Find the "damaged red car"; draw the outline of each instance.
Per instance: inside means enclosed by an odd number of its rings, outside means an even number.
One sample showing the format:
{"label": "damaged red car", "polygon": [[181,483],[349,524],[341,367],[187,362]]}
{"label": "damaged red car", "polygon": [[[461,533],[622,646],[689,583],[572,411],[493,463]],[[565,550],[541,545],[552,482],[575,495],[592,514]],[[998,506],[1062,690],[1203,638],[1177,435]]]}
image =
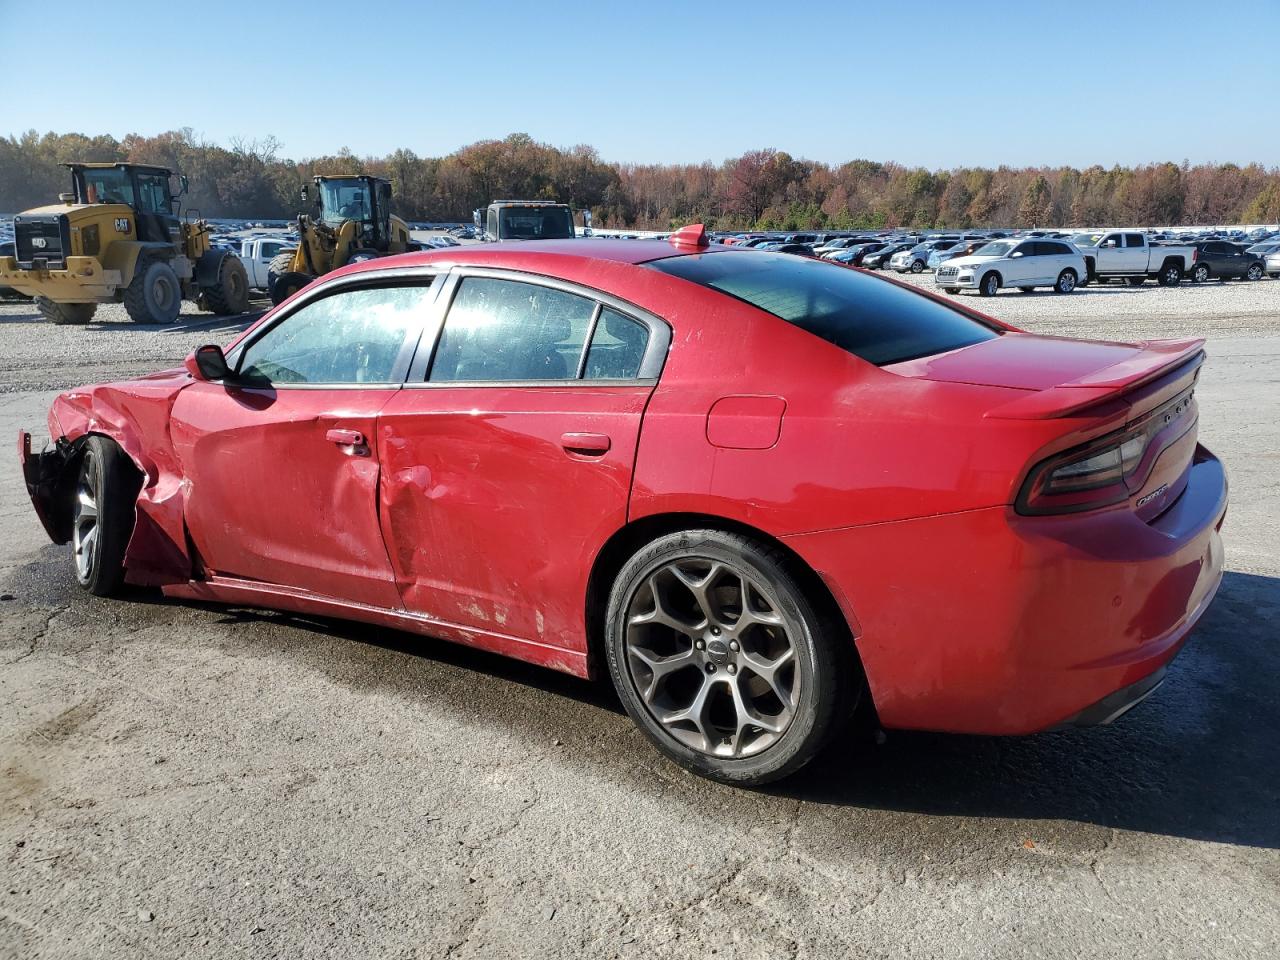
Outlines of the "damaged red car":
{"label": "damaged red car", "polygon": [[1205,359],[1202,341],[1096,342],[1032,335],[895,282],[827,262],[710,244],[697,226],[663,241],[572,240],[474,246],[370,261],[323,277],[272,311],[226,348],[203,346],[178,370],[63,393],[49,412],[50,446],[37,455],[20,435],[26,483],[51,538],[69,544],[79,584],[101,595],[133,582],[179,597],[347,618],[483,648],[584,677],[609,675],[629,715],[661,751],[690,770],[731,783],[762,783],[796,771],[833,737],[863,697],[882,726],[999,735],[1109,722],[1150,693],[1214,597],[1221,578],[1226,479],[1222,464],[1197,441],[1196,383]]}

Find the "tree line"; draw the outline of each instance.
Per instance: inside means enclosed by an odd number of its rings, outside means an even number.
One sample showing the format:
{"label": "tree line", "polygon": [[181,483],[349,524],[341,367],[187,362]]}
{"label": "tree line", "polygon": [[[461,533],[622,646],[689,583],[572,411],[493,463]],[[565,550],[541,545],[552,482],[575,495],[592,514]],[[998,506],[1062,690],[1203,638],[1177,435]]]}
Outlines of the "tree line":
{"label": "tree line", "polygon": [[161,165],[189,178],[190,190],[182,205],[209,218],[287,219],[305,210],[298,191],[315,174],[368,173],[392,180],[395,212],[412,221],[469,222],[472,210],[496,199],[552,199],[591,209],[598,226],[664,229],[697,220],[719,229],[885,229],[1115,225],[1126,226],[1203,225],[1280,222],[1280,170],[1259,165],[1161,163],[1130,167],[960,168],[938,171],[859,159],[836,165],[800,159],[775,149],[755,150],[717,164],[637,164],[605,162],[590,145],[561,149],[520,134],[473,143],[443,157],[421,157],[404,148],[384,157],[361,157],[344,148],[338,154],[296,161],[278,156],[280,145],[275,139],[235,140],[226,145],[207,142],[187,128],[149,137],[131,134],[123,138],[30,132],[0,139],[0,212],[13,213],[55,201],[70,186],[67,172],[58,165],[70,161],[128,161]]}

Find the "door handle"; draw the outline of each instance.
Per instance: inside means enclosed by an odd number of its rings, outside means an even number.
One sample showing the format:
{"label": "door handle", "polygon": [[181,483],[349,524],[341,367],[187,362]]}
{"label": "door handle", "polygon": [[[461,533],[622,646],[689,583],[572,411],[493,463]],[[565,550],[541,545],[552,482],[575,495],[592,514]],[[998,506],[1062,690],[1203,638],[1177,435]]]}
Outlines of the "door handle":
{"label": "door handle", "polygon": [[366,443],[363,434],[358,431],[343,429],[331,429],[326,432],[326,440],[333,443],[346,446],[362,446]]}
{"label": "door handle", "polygon": [[597,433],[581,432],[570,432],[562,434],[561,445],[569,453],[584,455],[601,455],[607,452],[611,446],[611,440],[609,436]]}

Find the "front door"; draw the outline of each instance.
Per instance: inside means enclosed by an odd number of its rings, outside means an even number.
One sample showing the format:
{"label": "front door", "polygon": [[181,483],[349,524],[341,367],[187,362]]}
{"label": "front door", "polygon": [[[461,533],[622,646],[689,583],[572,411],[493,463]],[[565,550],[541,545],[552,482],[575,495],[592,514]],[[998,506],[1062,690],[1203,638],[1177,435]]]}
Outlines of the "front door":
{"label": "front door", "polygon": [[552,660],[556,649],[584,651],[586,582],[591,563],[607,536],[625,524],[641,418],[670,334],[661,321],[601,303],[593,294],[491,272],[453,277],[450,306],[432,360],[416,361],[409,383],[380,413],[379,445],[383,466],[382,518],[384,534],[406,608],[444,621],[545,645]]}
{"label": "front door", "polygon": [[381,469],[376,438],[379,413],[397,393],[435,292],[429,285],[357,285],[310,297],[232,352],[235,377],[226,384],[199,382],[180,392],[170,417],[174,445],[186,482],[186,520],[199,561],[206,573],[296,587],[324,596],[394,609],[401,605],[379,525],[378,490]]}

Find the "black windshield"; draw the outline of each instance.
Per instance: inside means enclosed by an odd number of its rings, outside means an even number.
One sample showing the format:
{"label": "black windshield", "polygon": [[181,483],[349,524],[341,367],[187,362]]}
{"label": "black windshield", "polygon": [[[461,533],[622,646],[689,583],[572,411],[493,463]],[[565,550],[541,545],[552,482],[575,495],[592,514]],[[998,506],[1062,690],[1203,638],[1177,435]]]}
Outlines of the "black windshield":
{"label": "black windshield", "polygon": [[783,254],[744,251],[680,256],[650,262],[647,266],[733,296],[797,326],[873,364],[884,365],[952,350],[994,338],[995,330],[946,305],[894,283],[835,264]]}

